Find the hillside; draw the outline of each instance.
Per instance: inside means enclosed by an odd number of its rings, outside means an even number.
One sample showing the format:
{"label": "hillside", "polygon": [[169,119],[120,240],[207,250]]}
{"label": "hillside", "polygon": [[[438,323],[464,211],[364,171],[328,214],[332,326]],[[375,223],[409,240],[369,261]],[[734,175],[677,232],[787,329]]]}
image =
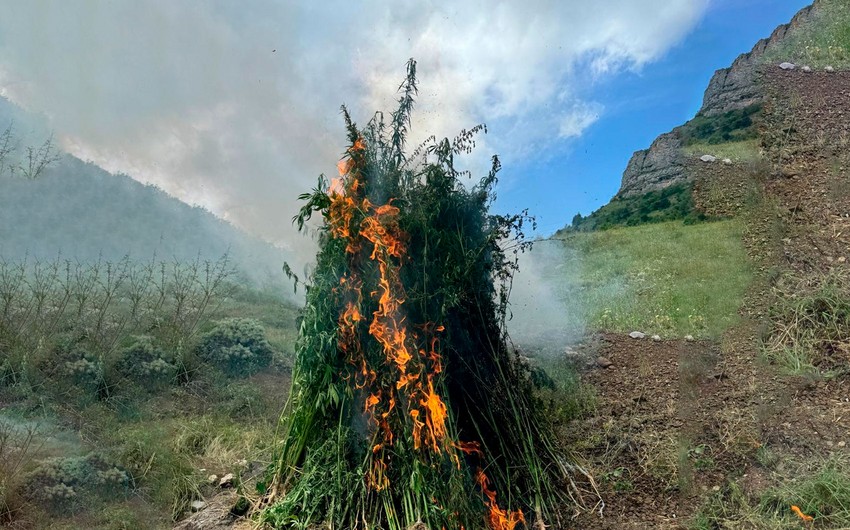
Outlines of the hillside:
{"label": "hillside", "polygon": [[796,14],[788,24],[781,25],[768,37],[758,41],[751,51],[740,55],[730,67],[716,70],[705,91],[701,108],[692,120],[657,137],[650,147],[634,153],[623,173],[620,189],[609,203],[585,218],[576,218],[572,226],[564,229],[592,230],[677,219],[689,222],[705,219],[705,213],[694,209],[690,191],[694,184],[723,169],[714,168],[700,159],[709,154],[717,164],[734,165],[736,171],[760,161],[759,129],[767,96],[764,88],[766,76],[781,63],[790,62],[806,73],[831,72],[850,66],[850,6],[839,0],[818,0]]}
{"label": "hillside", "polygon": [[[28,179],[8,172],[0,173],[0,256],[7,261],[19,261],[26,257],[43,260],[57,258],[85,261],[100,260],[115,261],[127,256],[139,260],[161,259],[166,261],[217,260],[227,252],[233,264],[247,277],[260,282],[273,281],[282,282],[281,266],[288,257],[287,253],[243,232],[204,209],[188,205],[153,186],[142,184],[126,175],[116,175],[64,153],[36,179]],[[40,145],[49,134],[36,118],[29,115],[6,100],[0,99],[0,130],[11,124],[21,152],[26,146]]]}
{"label": "hillside", "polygon": [[[577,518],[576,529],[654,528],[700,530],[740,529],[850,528],[850,437],[847,390],[850,386],[850,223],[850,150],[850,62],[850,4],[835,0],[818,0],[715,76],[707,90],[703,109],[693,120],[658,138],[648,150],[637,152],[625,172],[620,192],[609,204],[556,235],[570,261],[552,263],[547,271],[566,285],[559,289],[587,306],[582,316],[588,333],[580,344],[567,348],[565,365],[576,366],[581,377],[561,377],[574,398],[553,406],[563,424],[563,435],[593,469],[606,504],[598,513]],[[688,224],[696,216],[724,221]]]}

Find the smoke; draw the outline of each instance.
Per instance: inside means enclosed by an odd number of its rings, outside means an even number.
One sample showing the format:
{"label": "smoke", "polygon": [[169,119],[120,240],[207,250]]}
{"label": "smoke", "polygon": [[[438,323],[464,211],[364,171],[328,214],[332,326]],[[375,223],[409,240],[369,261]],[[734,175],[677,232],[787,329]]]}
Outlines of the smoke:
{"label": "smoke", "polygon": [[360,122],[377,109],[392,109],[405,62],[412,56],[419,61],[420,91],[411,145],[425,135],[453,136],[460,130],[486,121],[491,133],[480,141],[473,161],[486,173],[488,156],[497,152],[513,165],[583,133],[605,110],[589,93],[595,82],[659,58],[697,23],[709,0],[602,0],[592,3],[575,0],[509,0],[495,4],[481,1],[434,3],[257,0],[253,2],[136,1],[0,0],[0,95],[44,116],[64,150],[82,159],[157,186],[188,203],[200,205],[241,228],[296,253],[306,263],[315,254],[314,242],[295,233],[290,220],[298,208],[297,195],[313,186],[319,173],[333,174],[345,140],[338,107],[345,102]]}
{"label": "smoke", "polygon": [[536,241],[532,250],[521,255],[519,263],[520,271],[514,279],[510,299],[511,318],[507,325],[513,341],[523,352],[541,355],[554,355],[563,352],[566,347],[579,341],[585,331],[586,311],[579,293],[580,286],[574,282],[574,272],[581,264],[578,252],[557,239]]}

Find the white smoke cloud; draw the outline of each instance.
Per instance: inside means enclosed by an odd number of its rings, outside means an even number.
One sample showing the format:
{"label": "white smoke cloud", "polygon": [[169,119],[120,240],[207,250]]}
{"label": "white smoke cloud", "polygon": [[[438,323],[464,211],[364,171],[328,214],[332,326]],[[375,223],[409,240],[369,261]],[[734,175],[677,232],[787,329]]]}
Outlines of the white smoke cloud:
{"label": "white smoke cloud", "polygon": [[485,145],[478,146],[482,161],[495,151],[515,163],[552,146],[552,142],[579,136],[599,117],[603,107],[585,96],[596,80],[656,59],[694,27],[709,0],[507,0],[496,3],[477,0],[449,3],[424,2],[255,0],[251,2],[193,1],[0,0],[0,93],[31,110],[44,114],[66,150],[87,160],[159,186],[187,202],[200,204],[247,230],[288,248],[303,249],[306,260],[310,243],[295,234],[289,222],[297,207],[294,196],[312,186],[318,173],[333,173],[344,138],[337,108],[345,102],[361,122],[378,109],[390,109],[408,57],[419,61],[420,94],[413,141],[431,134],[445,136],[484,121],[491,127]]}

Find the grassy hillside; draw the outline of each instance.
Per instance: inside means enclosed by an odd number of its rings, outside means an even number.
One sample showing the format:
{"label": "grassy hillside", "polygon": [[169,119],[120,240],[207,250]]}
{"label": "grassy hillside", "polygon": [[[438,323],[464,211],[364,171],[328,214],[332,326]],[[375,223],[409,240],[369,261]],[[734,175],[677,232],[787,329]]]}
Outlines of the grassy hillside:
{"label": "grassy hillside", "polygon": [[0,263],[0,527],[60,529],[170,528],[173,520],[187,514],[190,503],[216,491],[209,475],[241,474],[257,471],[268,461],[277,419],[288,394],[297,311],[280,293],[270,294],[235,281],[225,263],[138,263],[129,261],[89,265],[58,262],[36,264]]}
{"label": "grassy hillside", "polygon": [[762,59],[767,63],[775,63],[786,61],[808,65],[814,68],[821,68],[829,66],[839,69],[850,69],[850,5],[844,0],[821,0],[816,14],[811,20],[794,29],[779,46],[768,51]]}
{"label": "grassy hillside", "polygon": [[637,330],[664,336],[682,336],[687,334],[714,338],[737,321],[737,311],[752,277],[752,271],[741,241],[742,227],[738,221],[721,221],[688,226],[672,222],[586,233],[575,233],[563,236],[562,242],[574,258],[560,269],[564,295],[567,302],[582,309],[587,327],[592,330],[627,332]]}
{"label": "grassy hillside", "polygon": [[556,233],[556,237],[575,231],[583,232],[638,225],[679,220],[687,224],[692,224],[707,218],[694,209],[691,184],[683,183],[670,186],[661,190],[652,191],[643,195],[626,197],[616,196],[607,204],[586,217],[577,214],[573,219],[572,224]]}

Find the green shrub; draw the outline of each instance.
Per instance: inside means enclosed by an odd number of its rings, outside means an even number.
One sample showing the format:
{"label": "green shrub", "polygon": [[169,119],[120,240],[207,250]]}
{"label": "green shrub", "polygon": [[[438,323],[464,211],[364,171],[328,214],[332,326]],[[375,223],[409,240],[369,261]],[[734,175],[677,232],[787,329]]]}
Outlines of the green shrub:
{"label": "green shrub", "polygon": [[201,358],[205,361],[219,368],[229,375],[244,376],[255,372],[271,363],[273,355],[273,349],[266,338],[263,326],[257,320],[240,318],[232,318],[219,321],[216,326],[202,337],[198,350]]}
{"label": "green shrub", "polygon": [[722,114],[707,116],[699,114],[676,131],[684,146],[700,143],[717,144],[742,141],[757,138],[756,122],[761,113],[762,108],[761,104],[755,104],[745,108],[733,110]]}
{"label": "green shrub", "polygon": [[670,186],[660,190],[655,190],[639,196],[615,197],[607,204],[586,217],[577,214],[573,219],[572,225],[561,230],[558,235],[566,232],[604,230],[616,227],[631,226],[676,220],[681,220],[688,224],[706,220],[706,216],[695,209],[692,194],[692,185],[683,183]]}
{"label": "green shrub", "polygon": [[129,493],[130,479],[126,472],[108,461],[101,455],[93,453],[84,457],[54,458],[46,461],[24,478],[24,489],[28,498],[51,511],[73,511],[85,505],[87,496],[94,496],[106,499],[114,498],[119,493],[122,499]]}
{"label": "green shrub", "polygon": [[96,388],[103,381],[103,363],[99,356],[91,352],[82,338],[63,337],[58,343],[49,357],[43,361],[50,364],[50,370],[58,371],[57,375],[62,379],[72,384],[88,390]]}
{"label": "green shrub", "polygon": [[157,345],[151,336],[138,336],[130,346],[122,350],[117,367],[120,374],[141,384],[157,386],[174,382],[177,372],[177,367],[174,358]]}

